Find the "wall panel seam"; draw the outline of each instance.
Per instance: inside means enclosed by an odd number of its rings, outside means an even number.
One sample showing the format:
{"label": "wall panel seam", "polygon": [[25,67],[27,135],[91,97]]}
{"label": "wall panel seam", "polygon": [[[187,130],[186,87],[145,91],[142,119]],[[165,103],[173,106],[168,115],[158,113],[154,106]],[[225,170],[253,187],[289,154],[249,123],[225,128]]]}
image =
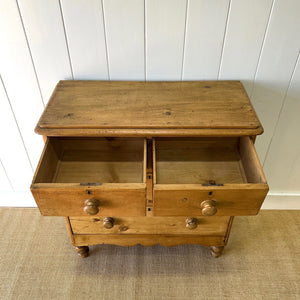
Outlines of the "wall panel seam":
{"label": "wall panel seam", "polygon": [[189,0],[186,0],[186,5],[185,22],[185,26],[183,42],[183,48],[182,59],[181,76],[181,82],[183,79],[184,67],[185,55],[186,39],[187,27],[188,11],[189,4]]}
{"label": "wall panel seam", "polygon": [[288,86],[282,99],[283,99],[281,105],[278,115],[277,120],[275,126],[273,130],[272,136],[270,140],[262,166],[264,167],[267,157],[269,153],[270,148],[277,129],[281,114],[285,104],[288,92],[291,86],[292,81],[294,77],[295,73],[299,63],[300,53],[299,51],[298,54],[298,55],[292,72],[289,81]]}
{"label": "wall panel seam", "polygon": [[226,19],[226,23],[224,32],[222,45],[222,49],[220,57],[219,67],[217,79],[219,80],[220,79],[220,75],[222,64],[224,52],[224,48],[227,34],[228,27],[231,10],[232,1],[234,0],[230,0],[228,7],[227,15]]}
{"label": "wall panel seam", "polygon": [[2,165],[2,167],[9,183],[12,190],[14,193],[14,189],[10,179],[8,175],[5,167],[3,163],[2,162],[1,157],[0,159],[0,165]]}
{"label": "wall panel seam", "polygon": [[18,12],[22,26],[23,31],[26,42],[28,49],[31,60],[31,61],[33,68],[33,69],[37,83],[37,84],[39,91],[43,106],[44,107],[45,107],[45,103],[43,97],[40,85],[37,73],[35,65],[33,58],[31,49],[29,43],[28,38],[25,27],[22,16],[18,1],[19,0],[16,0],[16,4],[17,6]]}
{"label": "wall panel seam", "polygon": [[269,14],[268,19],[268,20],[264,34],[264,35],[258,59],[255,71],[254,76],[252,80],[252,85],[251,90],[249,94],[249,98],[251,99],[253,92],[254,87],[254,83],[256,79],[259,67],[261,60],[262,55],[265,44],[266,39],[268,31],[269,31],[269,27],[271,19],[272,13],[273,13],[274,5],[276,0],[273,0]]}
{"label": "wall panel seam", "polygon": [[65,39],[66,46],[68,55],[69,61],[72,77],[73,81],[74,79],[74,75],[72,63],[70,53],[68,42],[67,34],[66,31],[64,18],[63,13],[61,2],[61,0],[59,0],[59,5],[61,18],[62,20],[63,28]]}
{"label": "wall panel seam", "polygon": [[106,52],[107,68],[108,76],[108,80],[110,80],[110,76],[109,59],[109,55],[108,48],[107,37],[106,24],[105,19],[104,4],[104,0],[101,0],[102,11],[103,21],[104,34],[105,46]]}
{"label": "wall panel seam", "polygon": [[0,80],[3,86],[3,88],[5,92],[9,106],[11,111],[17,127],[20,137],[22,141],[25,152],[29,161],[30,167],[31,165],[32,172],[34,172],[33,166],[30,159],[27,149],[25,145],[25,143],[21,133],[19,125],[14,112],[8,95],[4,82],[0,73]]}

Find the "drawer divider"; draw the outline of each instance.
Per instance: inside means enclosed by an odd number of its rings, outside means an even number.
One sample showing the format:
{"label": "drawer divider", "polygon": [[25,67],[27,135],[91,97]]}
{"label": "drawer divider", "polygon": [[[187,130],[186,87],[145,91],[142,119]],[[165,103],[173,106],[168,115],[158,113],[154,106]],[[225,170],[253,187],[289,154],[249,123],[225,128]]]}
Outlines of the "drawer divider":
{"label": "drawer divider", "polygon": [[153,162],[152,155],[153,151],[152,150],[153,145],[151,139],[147,139],[147,158],[146,177],[146,216],[152,216],[153,214]]}

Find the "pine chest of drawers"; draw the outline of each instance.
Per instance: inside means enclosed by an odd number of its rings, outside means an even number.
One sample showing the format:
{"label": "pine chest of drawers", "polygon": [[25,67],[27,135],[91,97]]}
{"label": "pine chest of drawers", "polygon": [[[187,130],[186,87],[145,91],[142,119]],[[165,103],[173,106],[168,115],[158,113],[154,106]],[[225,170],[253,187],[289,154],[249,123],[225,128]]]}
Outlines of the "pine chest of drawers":
{"label": "pine chest of drawers", "polygon": [[219,256],[227,242],[234,216],[251,215],[257,214],[268,191],[268,186],[254,146],[255,137],[264,131],[241,83],[237,81],[155,82],[60,81],[57,85],[36,127],[36,132],[44,136],[45,146],[31,186],[32,193],[42,214],[48,216],[64,216],[72,243],[80,256],[87,257],[89,250],[88,246],[105,243],[128,246],[138,244],[149,246],[157,244],[168,246],[183,244],[197,244],[209,246],[214,257]]}

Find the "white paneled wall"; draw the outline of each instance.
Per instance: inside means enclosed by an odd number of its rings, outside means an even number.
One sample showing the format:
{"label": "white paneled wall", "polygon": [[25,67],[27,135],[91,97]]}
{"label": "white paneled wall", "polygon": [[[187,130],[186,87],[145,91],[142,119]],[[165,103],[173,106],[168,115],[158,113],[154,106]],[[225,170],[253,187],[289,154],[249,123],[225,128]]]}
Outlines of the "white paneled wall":
{"label": "white paneled wall", "polygon": [[[5,90],[3,85],[0,81],[0,118],[1,122],[0,131],[1,138],[0,157],[3,167],[7,175],[9,181],[14,189],[18,189],[26,191],[30,183],[33,172],[32,166],[29,159],[27,149],[24,144],[18,125],[12,110]],[[39,152],[37,154],[36,161],[38,158]]]}
{"label": "white paneled wall", "polygon": [[10,182],[9,181],[8,176],[5,170],[1,161],[0,162],[0,187],[1,191],[6,192],[12,192],[12,190],[13,190]]}
{"label": "white paneled wall", "polygon": [[[19,13],[18,6],[15,1],[4,0],[0,2],[0,76],[2,77],[1,96],[1,114],[5,116],[7,114],[7,118],[0,118],[0,126],[2,130],[8,130],[8,133],[15,131],[6,123],[8,117],[12,122],[15,122],[22,136],[9,134],[11,142],[11,160],[13,160],[13,153],[19,153],[19,148],[14,145],[23,143],[28,154],[30,163],[34,169],[35,165],[36,167],[43,144],[42,140],[33,131],[34,128],[44,107],[40,92],[38,79],[36,75],[34,66],[28,46],[27,40]],[[5,160],[0,157],[5,168],[10,168]],[[3,149],[5,139],[2,140],[0,148]],[[20,172],[20,170],[15,170],[15,172]],[[22,149],[21,153],[25,152]]]}
{"label": "white paneled wall", "polygon": [[251,92],[253,79],[255,75],[257,64],[262,46],[264,37],[267,27],[272,5],[272,0],[251,0],[232,0],[231,3],[228,18],[222,56],[220,64],[220,70],[218,79],[222,80],[227,79],[234,79],[238,78],[242,80],[248,94]]}
{"label": "white paneled wall", "polygon": [[29,186],[43,146],[42,138],[34,133],[34,128],[57,82],[62,79],[137,80],[218,80],[235,79],[242,80],[265,129],[265,133],[257,139],[257,148],[270,185],[270,193],[264,205],[265,208],[300,208],[300,64],[299,60],[300,42],[300,0],[294,0],[78,0],[0,0],[0,132],[1,136],[0,153],[0,205],[15,206],[33,206],[34,202],[29,191]]}
{"label": "white paneled wall", "polygon": [[145,20],[146,68],[146,80],[181,80],[182,76],[183,58],[186,24],[187,4],[187,0],[145,0]]}
{"label": "white paneled wall", "polygon": [[213,0],[209,1],[205,0],[189,0],[188,3],[186,25],[185,47],[184,51],[183,76],[182,80],[217,80],[219,71],[225,30],[229,7],[229,0]]}
{"label": "white paneled wall", "polygon": [[32,0],[18,0],[20,12],[32,57],[36,70],[37,76],[41,91],[45,104],[47,103],[59,78],[64,79],[71,79],[73,78],[66,40],[65,32],[61,12],[59,1],[47,0],[40,1]]}
{"label": "white paneled wall", "polygon": [[265,171],[268,176],[270,185],[273,191],[279,193],[295,193],[299,192],[300,178],[300,114],[300,69],[299,54],[298,59],[286,94],[283,103],[281,111],[275,128],[274,135],[269,145],[268,154],[266,157],[265,166]]}
{"label": "white paneled wall", "polygon": [[105,26],[107,46],[107,50],[109,70],[109,75],[111,80],[144,80],[145,76],[144,67],[145,62],[144,49],[144,0],[103,0],[103,10],[105,22]]}
{"label": "white paneled wall", "polygon": [[102,5],[101,1],[97,0],[89,0],[88,6],[85,0],[61,0],[61,6],[65,29],[66,36],[73,74],[75,80],[83,80],[87,79],[92,80],[108,80],[108,63],[106,49],[105,33],[103,16]]}
{"label": "white paneled wall", "polygon": [[[259,138],[257,144],[261,158],[264,162],[270,142],[274,134],[274,130],[292,77],[296,63],[300,48],[300,37],[299,33],[300,23],[300,0],[288,0],[282,1],[275,0],[270,20],[258,65],[253,91],[251,94],[251,99],[265,128],[265,132],[263,138]],[[295,127],[295,139],[299,132]]]}

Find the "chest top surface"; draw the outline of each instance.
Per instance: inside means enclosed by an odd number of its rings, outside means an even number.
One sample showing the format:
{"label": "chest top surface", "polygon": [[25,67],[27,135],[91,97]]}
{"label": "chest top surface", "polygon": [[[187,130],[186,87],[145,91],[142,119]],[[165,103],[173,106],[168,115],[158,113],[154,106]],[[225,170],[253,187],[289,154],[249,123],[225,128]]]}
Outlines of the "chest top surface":
{"label": "chest top surface", "polygon": [[85,135],[96,136],[149,136],[153,135],[160,136],[223,136],[254,135],[261,134],[263,130],[261,125],[242,84],[238,81],[196,81],[174,82],[137,82],[115,81],[59,81],[36,127],[36,133],[51,136],[81,136]]}

